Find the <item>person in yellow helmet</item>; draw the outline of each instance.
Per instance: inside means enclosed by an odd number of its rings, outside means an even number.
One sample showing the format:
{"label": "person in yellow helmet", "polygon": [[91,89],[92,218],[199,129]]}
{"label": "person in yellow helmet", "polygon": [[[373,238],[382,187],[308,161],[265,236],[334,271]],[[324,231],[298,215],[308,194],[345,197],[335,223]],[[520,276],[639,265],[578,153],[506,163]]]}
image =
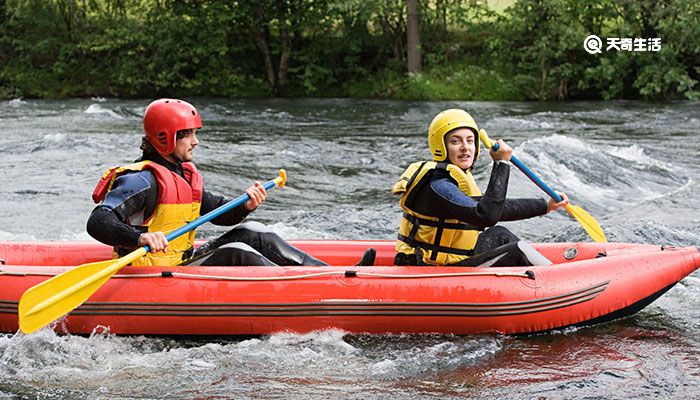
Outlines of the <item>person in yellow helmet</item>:
{"label": "person in yellow helmet", "polygon": [[562,193],[563,202],[538,198],[506,199],[510,167],[509,162],[513,149],[500,139],[498,151],[491,150],[490,155],[493,160],[491,175],[486,191],[482,194],[470,172],[480,153],[479,130],[475,121],[465,110],[451,109],[441,112],[432,121],[428,130],[428,143],[433,160],[415,162],[408,167],[392,188],[393,193],[401,196],[400,205],[404,212],[400,223],[394,263],[398,265],[448,265],[471,266],[544,265],[552,263],[533,248],[502,226],[495,226],[498,222],[520,220],[546,214],[568,204],[568,197]]}

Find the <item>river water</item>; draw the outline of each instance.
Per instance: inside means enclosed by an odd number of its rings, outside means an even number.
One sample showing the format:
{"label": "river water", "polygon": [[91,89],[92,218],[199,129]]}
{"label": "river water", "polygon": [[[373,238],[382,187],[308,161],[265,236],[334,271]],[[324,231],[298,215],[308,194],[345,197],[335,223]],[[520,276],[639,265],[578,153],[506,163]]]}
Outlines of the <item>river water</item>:
{"label": "river water", "polygon": [[[270,180],[281,167],[289,172],[288,188],[274,191],[252,218],[267,224],[285,238],[393,239],[400,212],[390,187],[410,161],[428,158],[426,132],[430,119],[443,108],[465,107],[493,138],[506,138],[522,161],[535,170],[548,185],[566,193],[600,222],[610,241],[700,246],[699,180],[700,108],[698,103],[653,104],[628,102],[529,103],[421,102],[330,99],[258,100],[190,99],[201,111],[204,123],[195,159],[209,190],[237,197],[253,180]],[[700,398],[700,273],[696,272],[636,316],[606,324],[523,337],[497,336],[362,336],[330,331],[302,335],[280,334],[256,338],[182,339],[114,336],[100,331],[90,337],[58,336],[46,328],[31,336],[0,334],[0,398],[155,399],[326,398],[389,399],[422,398],[525,398],[548,399],[591,398]],[[90,194],[103,169],[137,159],[141,135],[140,117],[149,100],[81,99],[53,101],[20,99],[0,102],[0,118],[3,128],[0,150],[0,240],[90,240],[84,224],[92,208]],[[534,219],[504,224],[521,237],[531,241],[584,241],[588,238],[576,222],[561,212]],[[509,196],[543,196],[536,187],[513,167]],[[488,157],[482,157],[475,169],[476,180],[485,184],[490,170]],[[225,231],[207,224],[198,230],[198,237],[207,238]]]}

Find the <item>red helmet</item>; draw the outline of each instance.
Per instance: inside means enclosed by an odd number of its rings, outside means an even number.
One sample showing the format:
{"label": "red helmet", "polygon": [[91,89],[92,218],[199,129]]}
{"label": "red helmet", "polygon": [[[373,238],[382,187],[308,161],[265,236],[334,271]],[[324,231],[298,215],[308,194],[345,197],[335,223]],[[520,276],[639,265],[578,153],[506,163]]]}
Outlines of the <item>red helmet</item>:
{"label": "red helmet", "polygon": [[168,155],[174,151],[176,144],[176,135],[177,131],[189,129],[198,129],[202,127],[201,118],[196,108],[186,101],[174,99],[159,99],[154,101],[146,108],[143,119],[143,124],[146,138],[157,151],[162,155]]}

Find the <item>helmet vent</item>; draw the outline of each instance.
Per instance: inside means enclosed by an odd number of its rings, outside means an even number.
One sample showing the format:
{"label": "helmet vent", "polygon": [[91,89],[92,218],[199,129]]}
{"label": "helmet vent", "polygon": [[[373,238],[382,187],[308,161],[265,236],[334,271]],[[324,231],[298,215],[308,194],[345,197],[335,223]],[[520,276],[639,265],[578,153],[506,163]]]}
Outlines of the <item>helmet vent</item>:
{"label": "helmet vent", "polygon": [[193,109],[191,112],[193,116],[197,114],[195,112]]}
{"label": "helmet vent", "polygon": [[162,145],[167,145],[167,137],[166,132],[159,132],[157,136],[158,141],[160,141]]}

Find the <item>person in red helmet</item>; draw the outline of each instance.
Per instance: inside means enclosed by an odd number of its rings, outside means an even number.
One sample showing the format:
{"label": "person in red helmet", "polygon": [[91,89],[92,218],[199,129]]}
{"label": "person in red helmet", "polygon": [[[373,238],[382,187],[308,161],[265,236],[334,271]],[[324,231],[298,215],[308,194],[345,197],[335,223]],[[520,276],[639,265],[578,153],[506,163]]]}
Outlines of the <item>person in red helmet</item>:
{"label": "person in red helmet", "polygon": [[[149,246],[151,252],[131,265],[213,265],[224,266],[247,265],[327,265],[323,262],[292,246],[264,225],[257,222],[241,222],[267,198],[267,192],[259,181],[245,189],[250,198],[247,202],[212,220],[215,225],[235,226],[223,235],[207,242],[195,250],[194,245],[194,231],[168,242],[164,232],[170,232],[221,206],[231,200],[205,190],[202,177],[193,162],[193,152],[198,145],[197,130],[202,127],[201,117],[196,108],[186,101],[174,99],[159,99],[151,103],[145,110],[143,124],[145,134],[141,144],[142,156],[132,164],[108,169],[103,175],[93,193],[93,199],[98,205],[92,212],[87,223],[87,232],[96,240],[114,247],[114,258],[121,257],[142,246]],[[369,248],[358,265],[373,265],[375,250]]]}

